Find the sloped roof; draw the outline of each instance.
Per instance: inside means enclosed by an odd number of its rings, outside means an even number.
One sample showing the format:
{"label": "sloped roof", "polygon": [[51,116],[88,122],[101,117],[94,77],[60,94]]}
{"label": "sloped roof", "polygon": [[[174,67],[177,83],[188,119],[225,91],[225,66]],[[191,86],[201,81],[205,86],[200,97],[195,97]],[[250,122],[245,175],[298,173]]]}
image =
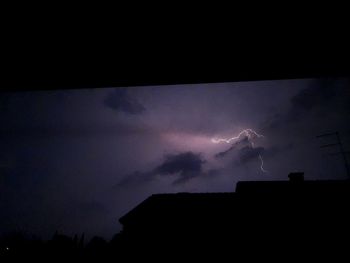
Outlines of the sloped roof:
{"label": "sloped roof", "polygon": [[281,207],[282,204],[285,209],[289,209],[289,205],[301,204],[306,206],[300,202],[312,201],[307,204],[320,208],[326,199],[328,204],[345,201],[350,193],[350,180],[330,180],[328,181],[300,181],[295,182],[291,181],[243,181],[237,183],[236,192],[216,193],[188,193],[166,194],[156,194],[151,196],[137,206],[125,215],[119,220],[122,225],[133,223],[139,224],[140,222],[147,223],[156,221],[161,222],[164,220],[176,221],[201,220],[212,220],[230,218],[234,218],[243,212],[253,213],[254,208],[256,212],[266,211],[270,211],[269,205]]}
{"label": "sloped roof", "polygon": [[[172,214],[181,210],[184,213],[190,213],[195,212],[199,213],[204,211],[202,210],[210,210],[214,209],[217,210],[226,207],[236,199],[236,196],[234,192],[227,192],[225,193],[187,193],[165,194],[155,194],[151,196],[142,202],[137,206],[122,217],[118,220],[123,224],[128,220],[132,220],[140,216],[145,220],[153,218],[153,214],[157,214],[157,216],[162,216],[166,217]],[[194,208],[197,211],[193,211]]]}

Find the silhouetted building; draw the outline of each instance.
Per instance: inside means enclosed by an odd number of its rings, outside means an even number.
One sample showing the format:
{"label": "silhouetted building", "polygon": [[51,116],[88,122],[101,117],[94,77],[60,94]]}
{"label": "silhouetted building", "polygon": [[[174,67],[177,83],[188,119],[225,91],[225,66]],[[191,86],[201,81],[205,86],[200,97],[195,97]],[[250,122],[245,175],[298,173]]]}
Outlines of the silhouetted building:
{"label": "silhouetted building", "polygon": [[152,195],[125,215],[119,220],[123,227],[122,236],[127,248],[148,250],[154,246],[168,253],[180,253],[189,248],[203,255],[207,253],[243,253],[243,251],[264,251],[271,248],[283,250],[297,246],[301,249],[314,247],[330,249],[335,246],[347,248],[347,243],[342,243],[343,238],[349,238],[349,218],[348,211],[349,203],[350,181],[304,181],[302,172],[289,175],[290,181],[278,181],[238,182],[236,188],[236,192],[228,193],[194,193],[160,194]]}

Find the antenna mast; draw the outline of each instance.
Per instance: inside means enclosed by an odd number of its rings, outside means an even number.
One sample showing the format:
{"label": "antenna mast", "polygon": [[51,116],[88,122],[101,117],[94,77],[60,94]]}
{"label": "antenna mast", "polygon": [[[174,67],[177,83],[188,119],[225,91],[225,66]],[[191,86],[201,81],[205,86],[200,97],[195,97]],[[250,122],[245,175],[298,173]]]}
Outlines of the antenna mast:
{"label": "antenna mast", "polygon": [[338,155],[341,154],[343,158],[347,175],[350,180],[350,170],[349,165],[347,161],[346,154],[349,154],[350,152],[344,150],[343,145],[340,138],[339,131],[335,132],[323,134],[316,136],[318,138],[332,136],[336,135],[337,143],[333,143],[320,146],[320,148],[324,148],[328,147],[339,146],[340,150],[340,152],[338,152],[330,154],[332,156]]}

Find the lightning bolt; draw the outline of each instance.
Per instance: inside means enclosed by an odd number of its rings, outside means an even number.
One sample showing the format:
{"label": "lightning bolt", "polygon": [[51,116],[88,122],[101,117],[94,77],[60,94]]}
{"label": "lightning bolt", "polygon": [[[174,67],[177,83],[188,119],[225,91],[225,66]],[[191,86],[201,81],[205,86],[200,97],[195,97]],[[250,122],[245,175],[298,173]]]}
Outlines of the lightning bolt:
{"label": "lightning bolt", "polygon": [[253,130],[251,129],[246,129],[242,131],[236,136],[228,139],[217,139],[213,138],[211,141],[214,143],[218,143],[222,142],[231,143],[229,142],[239,139],[243,134],[248,138],[249,142],[254,136],[259,138],[264,136],[259,134]]}
{"label": "lightning bolt", "polygon": [[[252,147],[254,147],[254,143],[253,143],[252,139],[265,137],[263,135],[259,134],[253,130],[251,129],[245,129],[238,134],[238,135],[228,139],[218,138],[213,138],[210,140],[214,143],[218,143],[225,142],[228,144],[235,140],[237,140],[241,138],[242,136],[243,135],[247,137],[249,142],[250,143]],[[262,157],[260,153],[259,156],[259,158],[261,162],[260,168],[263,173],[268,173],[268,171],[264,169],[264,162]]]}
{"label": "lightning bolt", "polygon": [[267,173],[269,172],[267,171],[263,168],[263,166],[264,164],[262,156],[259,154],[259,158],[261,162],[261,164],[260,168],[262,172]]}

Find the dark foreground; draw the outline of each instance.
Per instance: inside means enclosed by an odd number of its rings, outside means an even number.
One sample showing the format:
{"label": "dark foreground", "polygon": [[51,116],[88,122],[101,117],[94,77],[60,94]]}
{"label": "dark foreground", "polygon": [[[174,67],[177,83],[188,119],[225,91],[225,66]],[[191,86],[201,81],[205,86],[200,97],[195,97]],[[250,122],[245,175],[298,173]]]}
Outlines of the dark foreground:
{"label": "dark foreground", "polygon": [[160,195],[153,195],[120,219],[124,227],[122,232],[118,234],[109,242],[96,237],[85,245],[81,237],[71,238],[56,234],[52,240],[46,242],[16,238],[1,241],[1,259],[29,259],[49,261],[57,259],[61,260],[132,261],[136,259],[170,261],[205,260],[220,261],[224,259],[237,260],[242,258],[263,260],[272,258],[283,261],[292,259],[296,260],[319,259],[334,261],[338,258],[349,258],[350,221],[349,209],[350,181],[304,181],[298,175],[290,181],[270,182],[239,182],[235,193],[170,194]]}

